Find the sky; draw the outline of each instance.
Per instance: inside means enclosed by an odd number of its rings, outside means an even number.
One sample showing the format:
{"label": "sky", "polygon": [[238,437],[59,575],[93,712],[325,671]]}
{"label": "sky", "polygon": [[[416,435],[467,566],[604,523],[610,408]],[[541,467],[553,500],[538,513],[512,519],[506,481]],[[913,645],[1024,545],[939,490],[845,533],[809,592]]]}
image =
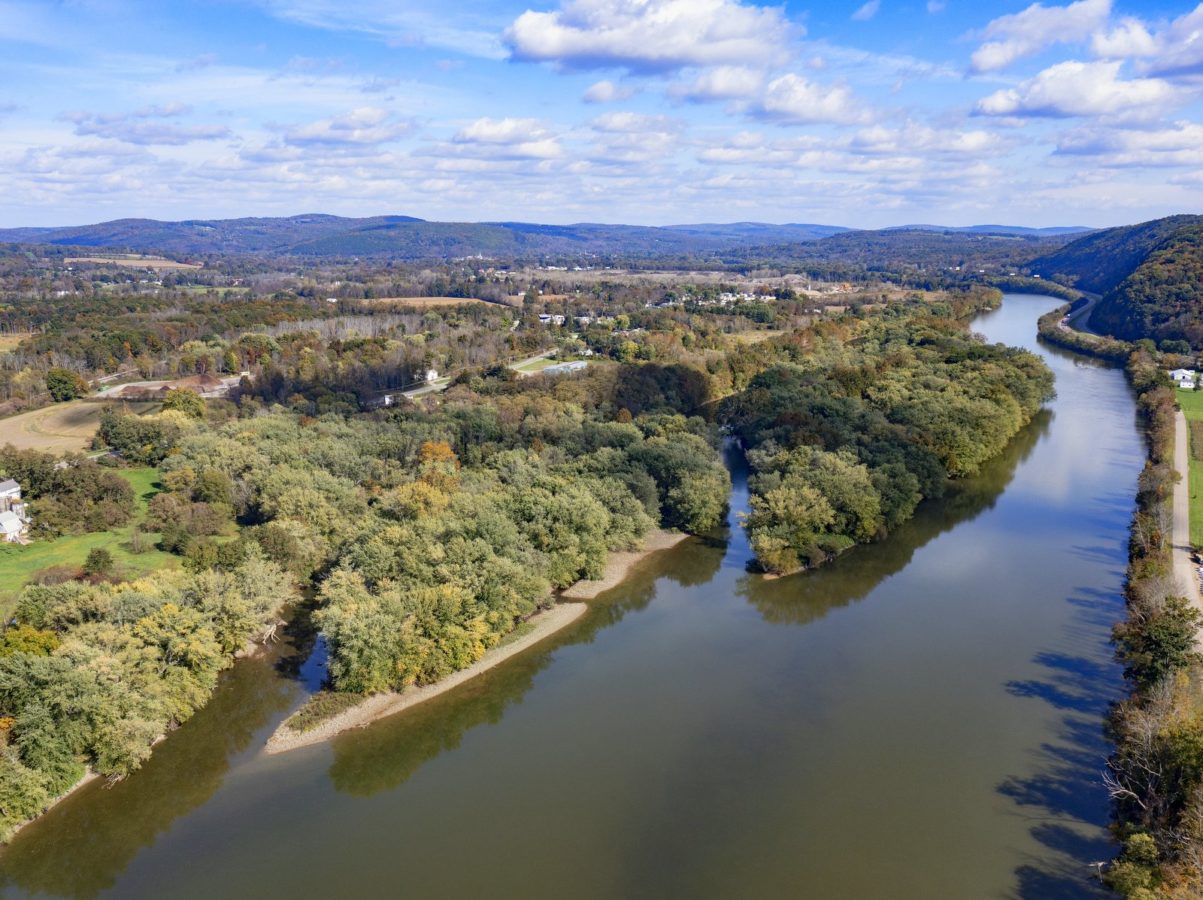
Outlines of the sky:
{"label": "sky", "polygon": [[761,5],[745,0],[205,0],[0,0],[0,226],[69,225],[126,217],[188,219],[323,212],[354,216],[399,214],[437,220],[662,224],[745,221],[822,223],[867,228],[916,223],[1107,226],[1203,209],[1203,4],[1082,0],[1065,4],[958,0],[879,0]]}

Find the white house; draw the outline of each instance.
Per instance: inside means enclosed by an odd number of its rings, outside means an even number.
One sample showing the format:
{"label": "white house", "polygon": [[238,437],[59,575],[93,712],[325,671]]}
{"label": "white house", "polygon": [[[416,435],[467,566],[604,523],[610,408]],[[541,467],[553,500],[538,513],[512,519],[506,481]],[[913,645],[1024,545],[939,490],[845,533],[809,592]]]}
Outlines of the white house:
{"label": "white house", "polygon": [[1168,372],[1171,378],[1179,388],[1192,389],[1196,386],[1200,374],[1194,370],[1180,368]]}
{"label": "white house", "polygon": [[0,539],[9,542],[17,542],[23,535],[27,529],[29,522],[26,505],[23,501],[21,487],[13,478],[0,481]]}
{"label": "white house", "polygon": [[428,383],[436,381],[439,376],[438,370],[432,368],[425,371],[425,381]]}
{"label": "white house", "polygon": [[24,522],[14,513],[10,511],[0,512],[0,537],[4,542],[15,543],[19,541],[26,527]]}

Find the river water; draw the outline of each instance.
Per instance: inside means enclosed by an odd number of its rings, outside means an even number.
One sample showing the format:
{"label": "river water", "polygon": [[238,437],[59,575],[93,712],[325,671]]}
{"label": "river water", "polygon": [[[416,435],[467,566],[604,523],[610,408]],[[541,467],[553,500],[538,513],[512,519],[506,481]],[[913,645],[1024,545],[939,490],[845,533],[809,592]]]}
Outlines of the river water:
{"label": "river water", "polygon": [[[990,340],[1031,347],[1055,368],[1058,396],[998,460],[880,544],[857,548],[821,571],[768,582],[745,572],[750,550],[739,528],[710,541],[693,540],[651,558],[569,630],[453,692],[330,744],[268,759],[258,752],[265,738],[304,695],[301,683],[278,674],[269,658],[239,663],[208,707],[160,746],[141,772],[111,789],[90,785],[22,832],[0,856],[0,890],[5,896],[288,897],[361,896],[579,898],[678,897],[955,898],[1096,896],[1090,862],[1108,858],[1107,802],[1097,779],[1107,752],[1100,728],[1105,709],[1123,688],[1107,642],[1110,625],[1120,617],[1126,531],[1142,454],[1132,398],[1120,372],[1036,344],[1035,319],[1061,301],[1010,294],[1001,310],[984,315],[973,326]],[[734,512],[747,503],[744,474],[735,460]]]}

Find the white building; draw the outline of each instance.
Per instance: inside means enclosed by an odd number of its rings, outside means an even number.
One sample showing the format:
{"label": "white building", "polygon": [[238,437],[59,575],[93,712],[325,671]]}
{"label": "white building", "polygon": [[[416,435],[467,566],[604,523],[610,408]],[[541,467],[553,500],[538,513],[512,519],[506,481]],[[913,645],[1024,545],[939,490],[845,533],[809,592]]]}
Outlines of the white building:
{"label": "white building", "polygon": [[438,380],[439,374],[436,369],[431,368],[431,369],[426,370],[424,380],[428,383]]}
{"label": "white building", "polygon": [[1168,372],[1171,378],[1179,388],[1188,389],[1192,389],[1196,387],[1199,377],[1199,373],[1194,370],[1181,368]]}
{"label": "white building", "polygon": [[18,542],[27,530],[29,523],[26,505],[23,501],[20,485],[12,478],[0,482],[0,540],[7,542]]}

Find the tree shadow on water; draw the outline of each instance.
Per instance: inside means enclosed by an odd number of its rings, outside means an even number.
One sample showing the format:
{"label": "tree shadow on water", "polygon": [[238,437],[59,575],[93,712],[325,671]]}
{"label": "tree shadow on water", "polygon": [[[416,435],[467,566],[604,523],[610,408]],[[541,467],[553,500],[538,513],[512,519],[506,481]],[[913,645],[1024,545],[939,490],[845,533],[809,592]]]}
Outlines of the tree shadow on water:
{"label": "tree shadow on water", "polygon": [[[1035,752],[1036,764],[1030,772],[1005,779],[996,790],[1015,804],[1015,814],[1031,819],[1030,835],[1046,852],[1031,855],[1015,869],[1014,898],[1070,900],[1110,896],[1102,887],[1093,864],[1113,857],[1115,847],[1104,829],[1108,816],[1108,800],[1100,777],[1109,751],[1102,724],[1110,704],[1116,700],[1121,692],[1119,667],[1108,659],[1101,645],[1098,653],[1089,656],[1050,651],[1039,652],[1034,660],[1041,668],[1040,678],[1009,682],[1005,689],[1013,696],[1041,701],[1061,715],[1054,738],[1041,744]],[[1083,645],[1105,642],[1106,625],[1115,618],[1102,616],[1103,608],[1117,609],[1114,595],[1078,590],[1070,601],[1080,607]]]}

